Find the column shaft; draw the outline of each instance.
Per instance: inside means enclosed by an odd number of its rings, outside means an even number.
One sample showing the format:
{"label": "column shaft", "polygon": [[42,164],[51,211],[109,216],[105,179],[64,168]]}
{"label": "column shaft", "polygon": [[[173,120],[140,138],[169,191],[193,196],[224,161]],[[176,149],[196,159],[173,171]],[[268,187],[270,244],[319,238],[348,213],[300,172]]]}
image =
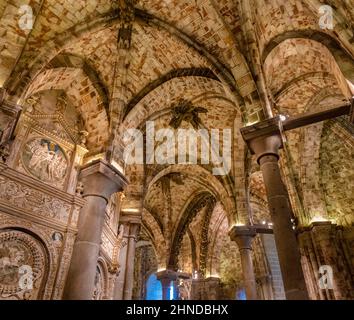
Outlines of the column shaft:
{"label": "column shaft", "polygon": [[252,250],[250,249],[240,249],[241,259],[242,268],[245,287],[247,300],[257,300],[257,290],[253,264],[252,257]]}
{"label": "column shaft", "polygon": [[104,212],[107,202],[102,198],[90,196],[86,198],[86,203],[80,213],[81,217],[80,218],[81,222],[79,227],[80,231],[75,242],[69,272],[66,283],[66,287],[63,298],[70,300],[88,300],[92,299],[92,293],[94,289],[94,282],[100,246],[101,236],[104,221],[101,217],[101,212]]}
{"label": "column shaft", "polygon": [[252,243],[253,239],[256,235],[255,230],[250,227],[246,226],[235,226],[229,233],[231,240],[236,241],[240,252],[242,269],[243,277],[245,288],[247,300],[257,300],[257,289],[253,263],[252,256]]}
{"label": "column shaft", "polygon": [[119,270],[119,274],[116,281],[115,285],[114,294],[114,300],[123,300],[123,295],[125,279],[126,270],[127,258],[127,251],[128,245],[126,245],[121,248],[119,256],[119,263],[120,265]]}
{"label": "column shaft", "polygon": [[170,300],[170,286],[171,280],[168,278],[164,278],[160,280],[162,285],[162,300]]}
{"label": "column shaft", "polygon": [[78,226],[78,232],[73,252],[67,279],[64,291],[63,299],[72,300],[91,300],[93,295],[95,277],[101,241],[101,236],[104,223],[106,205],[110,196],[115,192],[119,192],[126,183],[125,178],[106,162],[100,160],[89,164],[81,169],[80,177],[84,185],[84,197],[86,201],[84,206],[81,210]]}
{"label": "column shaft", "polygon": [[135,257],[136,239],[136,235],[135,226],[131,224],[130,229],[134,228],[133,229],[135,230],[130,230],[130,234],[129,236],[127,253],[126,266],[125,279],[124,292],[123,299],[126,300],[131,300],[132,298],[132,293],[134,281],[134,267]]}
{"label": "column shaft", "polygon": [[301,259],[296,237],[291,221],[293,214],[288,193],[281,177],[280,169],[278,163],[278,154],[263,154],[258,160],[261,168],[267,193],[268,203],[274,225],[273,228],[283,279],[286,296],[288,300],[295,300],[308,299],[305,281],[301,265]]}

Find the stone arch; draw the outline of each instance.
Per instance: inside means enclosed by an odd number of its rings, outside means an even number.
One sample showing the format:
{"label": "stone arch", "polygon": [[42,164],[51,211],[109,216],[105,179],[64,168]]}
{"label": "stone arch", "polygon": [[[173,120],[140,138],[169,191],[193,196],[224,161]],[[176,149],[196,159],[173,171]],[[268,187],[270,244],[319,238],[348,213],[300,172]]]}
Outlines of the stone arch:
{"label": "stone arch", "polygon": [[[143,11],[138,9],[136,12],[137,23],[147,24],[157,29],[161,28],[180,41],[198,53],[203,55],[206,59],[219,79],[225,84],[225,88],[230,91],[230,96],[236,95],[241,102],[238,92],[238,87],[235,83],[235,76],[238,83],[243,84],[245,76],[245,72],[248,73],[248,67],[242,55],[234,47],[233,50],[237,51],[234,55],[234,64],[238,66],[241,65],[238,69],[244,72],[231,72],[212,54],[201,44],[197,40],[193,39],[193,35],[188,35],[169,23]],[[72,34],[67,30],[56,36],[56,43],[49,41],[43,46],[43,50],[29,64],[17,67],[17,72],[22,72],[21,76],[22,80],[18,83],[13,79],[14,91],[18,92],[24,87],[25,83],[38,74],[42,68],[56,56],[64,50],[64,46],[57,44],[66,42],[68,44],[77,42],[81,38],[93,32],[97,32],[109,28],[115,27],[119,21],[116,16],[113,20],[111,15],[107,13],[102,17],[92,19],[89,23],[83,22],[75,26],[76,32]],[[246,75],[249,81],[253,81],[247,73]]]}
{"label": "stone arch", "polygon": [[125,118],[120,128],[120,131],[132,128],[137,128],[142,129],[146,121],[159,117],[163,114],[168,113],[173,103],[178,101],[182,97],[195,103],[200,103],[200,99],[206,102],[210,99],[216,99],[226,107],[238,110],[237,109],[237,105],[227,97],[224,89],[221,83],[209,77],[194,75],[171,78],[162,83],[151,91],[140,100]]}
{"label": "stone arch", "polygon": [[346,98],[350,95],[348,85],[333,56],[326,46],[316,41],[302,38],[291,38],[283,41],[275,47],[269,54],[264,62],[264,66],[268,84],[273,95],[278,96],[288,87],[290,82],[295,86],[296,82],[304,79],[304,75],[309,80],[319,72],[324,72],[322,79],[326,79],[330,75],[335,78],[338,88]]}
{"label": "stone arch", "polygon": [[237,214],[236,205],[233,194],[232,188],[228,182],[223,183],[218,179],[214,176],[207,170],[198,165],[173,165],[163,169],[155,175],[153,179],[148,183],[147,189],[159,180],[164,176],[173,173],[182,173],[197,180],[201,182],[205,189],[216,197],[224,206],[227,213],[228,220],[232,223],[237,220]]}
{"label": "stone arch", "polygon": [[128,103],[124,112],[123,121],[140,101],[145,98],[148,94],[160,86],[164,83],[171,80],[175,78],[181,78],[190,76],[197,77],[203,77],[212,79],[218,81],[218,79],[214,73],[208,68],[185,68],[183,69],[177,69],[173,70],[162,76],[145,87],[132,99]]}
{"label": "stone arch", "polygon": [[214,276],[218,276],[219,278],[220,272],[219,258],[220,250],[220,246],[218,246],[218,242],[220,239],[221,234],[228,233],[229,225],[227,229],[223,228],[221,232],[221,226],[227,218],[227,214],[220,203],[218,203],[215,208],[213,213],[211,219],[209,226],[209,241],[208,254],[207,271],[207,275]]}
{"label": "stone arch", "polygon": [[181,218],[177,226],[176,226],[170,250],[168,265],[168,269],[175,269],[177,268],[180,246],[183,240],[183,236],[186,234],[188,226],[201,209],[208,205],[211,205],[215,199],[210,193],[204,192],[200,192],[192,196],[182,211],[183,213]]}
{"label": "stone arch", "polygon": [[250,203],[249,204],[251,209],[252,223],[257,224],[262,224],[263,222],[270,223],[272,222],[268,207],[267,197],[262,172],[260,171],[256,171],[251,173],[250,177],[249,188],[249,199]]}
{"label": "stone arch", "polygon": [[157,260],[158,265],[158,269],[166,269],[167,259],[168,254],[167,253],[167,248],[165,239],[163,233],[162,224],[158,221],[156,217],[150,213],[151,212],[144,207],[142,218],[143,227],[147,228],[150,238],[152,244],[154,249]]}
{"label": "stone arch", "polygon": [[349,66],[354,67],[354,60],[352,54],[347,49],[343,47],[339,41],[332,36],[327,33],[315,30],[301,30],[291,31],[280,34],[274,37],[267,45],[263,50],[262,57],[263,63],[274,48],[284,41],[288,39],[300,38],[309,39],[320,43],[327,47],[327,48],[332,54],[340,68],[342,72],[346,78],[352,81],[353,77],[352,71],[346,67]]}
{"label": "stone arch", "polygon": [[39,74],[23,94],[21,99],[26,102],[28,98],[45,91],[55,91],[60,90],[64,92],[68,99],[75,107],[75,108],[80,115],[83,121],[85,129],[89,134],[87,138],[87,146],[90,151],[90,155],[97,153],[102,152],[108,140],[109,128],[109,124],[108,115],[105,108],[104,102],[101,96],[97,91],[95,86],[82,70],[77,68],[72,68],[61,67],[53,69],[48,69]]}
{"label": "stone arch", "polygon": [[46,67],[46,69],[67,68],[81,69],[88,78],[97,92],[104,107],[106,110],[108,116],[109,114],[109,94],[108,90],[106,86],[100,78],[100,76],[93,66],[91,66],[90,63],[80,56],[68,53],[60,53],[50,61]]}
{"label": "stone arch", "polygon": [[94,290],[92,299],[95,300],[104,300],[108,299],[108,269],[107,264],[103,257],[99,257],[97,264],[96,271],[96,273],[94,285]]}

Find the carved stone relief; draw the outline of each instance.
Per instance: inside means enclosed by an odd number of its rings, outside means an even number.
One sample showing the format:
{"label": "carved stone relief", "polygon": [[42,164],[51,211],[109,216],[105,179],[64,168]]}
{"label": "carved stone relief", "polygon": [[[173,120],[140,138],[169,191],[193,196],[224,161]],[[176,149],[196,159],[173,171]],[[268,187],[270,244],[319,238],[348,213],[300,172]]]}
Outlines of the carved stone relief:
{"label": "carved stone relief", "polygon": [[42,294],[41,290],[42,283],[46,275],[47,264],[44,250],[41,244],[33,237],[21,231],[9,230],[0,231],[0,299],[23,300],[40,299]]}
{"label": "carved stone relief", "polygon": [[60,260],[60,264],[58,268],[58,275],[56,281],[56,283],[53,289],[53,294],[52,299],[57,300],[61,299],[65,284],[65,282],[69,267],[71,259],[74,244],[76,236],[72,233],[68,233],[66,236],[62,253]]}
{"label": "carved stone relief", "polygon": [[16,138],[11,148],[11,153],[6,162],[8,166],[37,179],[45,183],[61,189],[73,194],[76,189],[78,168],[82,163],[84,155],[89,151],[84,148],[86,133],[82,127],[81,119],[75,108],[67,103],[67,99],[64,93],[56,90],[50,90],[41,92],[32,96],[26,100],[28,106],[22,114],[19,120],[17,127]]}
{"label": "carved stone relief", "polygon": [[107,270],[107,263],[105,259],[101,256],[102,257],[99,257],[96,269],[96,273],[94,286],[94,290],[92,298],[94,300],[106,300],[109,298],[108,293],[108,282],[109,278]]}
{"label": "carved stone relief", "polygon": [[102,248],[109,257],[111,259],[113,259],[114,247],[114,245],[109,239],[105,233],[105,229],[104,232],[102,234],[102,245],[101,243]]}
{"label": "carved stone relief", "polygon": [[191,300],[192,281],[193,280],[182,280],[178,286],[179,298],[182,300]]}
{"label": "carved stone relief", "polygon": [[98,265],[96,269],[95,284],[93,296],[93,300],[102,300],[104,292],[104,283],[103,276],[101,270],[99,266]]}
{"label": "carved stone relief", "polygon": [[1,175],[0,180],[0,201],[2,200],[10,203],[18,208],[29,210],[38,215],[43,217],[54,218],[62,222],[67,223],[69,217],[71,206],[63,201],[59,199],[21,184]]}
{"label": "carved stone relief", "polygon": [[[44,284],[45,286],[43,294],[39,299],[47,300],[52,299],[56,300],[61,299],[66,277],[71,259],[72,251],[76,236],[74,232],[66,232],[68,233],[59,232],[52,228],[44,227],[33,222],[18,218],[12,218],[0,211],[0,230],[3,229],[3,230],[11,228],[19,228],[28,230],[38,235],[43,242],[46,248],[47,248],[49,265],[48,271],[48,275]],[[63,241],[58,241],[61,237]]]}
{"label": "carved stone relief", "polygon": [[61,147],[57,144],[49,140],[40,138],[37,138],[32,140],[28,141],[23,150],[22,156],[22,160],[24,165],[28,172],[34,176],[42,181],[47,182],[62,181],[65,177],[67,172],[68,164],[65,154]]}

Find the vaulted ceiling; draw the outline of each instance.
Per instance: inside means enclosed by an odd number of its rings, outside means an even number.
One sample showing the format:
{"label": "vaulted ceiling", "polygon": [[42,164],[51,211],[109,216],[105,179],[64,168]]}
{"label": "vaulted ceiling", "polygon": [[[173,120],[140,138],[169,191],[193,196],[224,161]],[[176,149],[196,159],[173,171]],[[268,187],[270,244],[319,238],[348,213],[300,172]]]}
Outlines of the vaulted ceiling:
{"label": "vaulted ceiling", "polygon": [[[156,129],[167,127],[171,118],[171,106],[183,98],[208,111],[199,116],[207,129],[231,128],[235,139],[232,170],[229,175],[222,178],[213,176],[207,166],[129,166],[125,172],[130,181],[124,206],[143,206],[143,221],[157,248],[167,251],[177,227],[193,198],[202,191],[218,198],[218,213],[224,217],[220,225],[236,222],[241,207],[235,199],[245,194],[246,174],[251,174],[249,186],[252,194],[262,207],[254,210],[264,210],[265,192],[259,171],[247,172],[245,148],[237,135],[240,127],[247,123],[261,120],[264,113],[259,98],[257,65],[261,65],[275,113],[297,114],[309,110],[320,109],[338,104],[346,97],[346,80],[343,75],[354,60],[353,32],[354,0],[339,0],[327,1],[335,10],[335,30],[321,30],[319,23],[320,15],[318,11],[319,1],[301,0],[136,0],[130,47],[123,51],[118,45],[118,32],[121,26],[121,15],[117,9],[123,0],[31,0],[19,1],[1,0],[0,5],[0,87],[6,88],[10,99],[17,101],[20,97],[24,105],[27,97],[42,90],[63,89],[74,106],[80,111],[86,123],[90,155],[103,152],[110,140],[109,131],[114,121],[118,121],[117,134],[123,134],[127,128],[143,128],[147,120],[156,120]],[[301,133],[293,132],[289,145],[296,170],[300,173],[301,161]],[[29,4],[33,9],[34,25],[32,30],[20,30],[19,20],[23,14],[19,10],[19,4]],[[202,224],[195,219],[193,232],[198,233]],[[183,128],[191,128],[190,124],[183,122]],[[171,226],[168,237],[166,233],[167,224]],[[112,111],[114,104],[118,104],[118,110]]]}

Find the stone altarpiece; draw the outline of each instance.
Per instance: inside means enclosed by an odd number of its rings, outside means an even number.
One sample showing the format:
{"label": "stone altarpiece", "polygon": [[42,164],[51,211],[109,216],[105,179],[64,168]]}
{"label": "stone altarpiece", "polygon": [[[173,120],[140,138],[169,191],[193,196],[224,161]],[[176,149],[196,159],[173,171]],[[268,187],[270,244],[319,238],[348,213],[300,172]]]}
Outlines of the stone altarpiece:
{"label": "stone altarpiece", "polygon": [[[12,146],[0,165],[0,299],[60,299],[64,285],[77,229],[79,212],[84,203],[79,193],[76,195],[77,174],[86,152],[84,141],[85,134],[80,127],[80,118],[63,93],[59,91],[44,91],[28,98],[16,128],[14,140],[7,137]],[[30,267],[33,277],[32,287],[19,285],[23,266]]]}

